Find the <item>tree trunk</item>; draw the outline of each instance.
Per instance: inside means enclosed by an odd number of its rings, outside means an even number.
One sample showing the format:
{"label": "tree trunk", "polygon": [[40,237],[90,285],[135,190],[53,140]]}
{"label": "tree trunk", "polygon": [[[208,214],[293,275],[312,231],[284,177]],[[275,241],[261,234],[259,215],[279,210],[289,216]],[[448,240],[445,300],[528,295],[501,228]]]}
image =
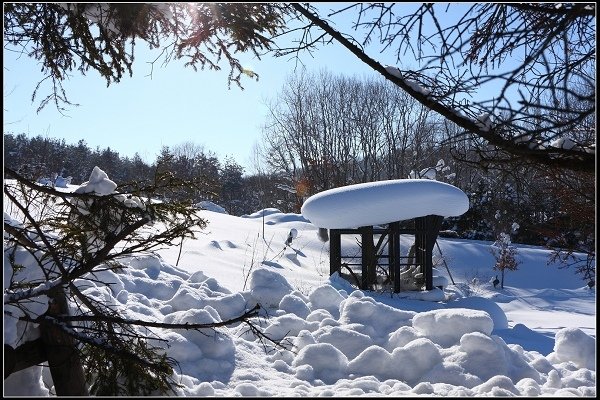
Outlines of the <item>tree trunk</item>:
{"label": "tree trunk", "polygon": [[[45,348],[48,362],[55,389],[56,396],[88,396],[89,394],[86,384],[84,372],[76,342],[73,337],[67,334],[57,327],[45,324],[40,324],[41,338]],[[60,290],[53,298],[49,305],[47,315],[51,316],[58,315],[69,315],[68,305],[66,296],[63,290]]]}

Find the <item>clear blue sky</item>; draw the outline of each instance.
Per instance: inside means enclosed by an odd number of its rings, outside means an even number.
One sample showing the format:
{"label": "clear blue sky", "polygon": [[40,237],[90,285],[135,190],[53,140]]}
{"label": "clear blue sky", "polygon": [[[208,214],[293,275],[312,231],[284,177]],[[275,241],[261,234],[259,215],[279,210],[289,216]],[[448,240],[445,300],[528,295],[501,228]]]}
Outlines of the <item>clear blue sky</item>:
{"label": "clear blue sky", "polygon": [[[261,127],[266,120],[268,100],[273,100],[281,89],[287,75],[294,73],[294,68],[302,68],[294,59],[268,56],[259,61],[250,54],[239,54],[241,62],[260,75],[260,81],[243,76],[243,91],[234,84],[227,88],[228,65],[219,71],[185,68],[182,61],[173,60],[164,68],[159,60],[155,66],[152,79],[147,76],[151,70],[148,62],[156,58],[157,52],[148,50],[143,41],[137,41],[133,77],[125,76],[120,83],[106,86],[106,81],[94,70],[83,76],[76,70],[64,84],[68,98],[80,107],[70,107],[65,116],[61,115],[53,104],[48,105],[39,113],[35,112],[43,95],[49,93],[50,85],[43,85],[38,97],[32,104],[31,97],[36,85],[43,76],[38,62],[24,55],[17,58],[15,54],[4,50],[3,65],[4,114],[3,127],[5,133],[24,133],[32,137],[39,135],[55,138],[64,138],[68,144],[84,139],[90,147],[109,147],[123,156],[132,156],[137,151],[148,163],[153,162],[163,145],[174,146],[186,141],[192,141],[217,154],[222,161],[225,156],[232,156],[249,171],[252,149],[261,136]],[[335,73],[360,76],[377,74],[340,45],[333,44],[314,53],[314,57],[304,53],[300,58],[310,72],[325,68]]]}

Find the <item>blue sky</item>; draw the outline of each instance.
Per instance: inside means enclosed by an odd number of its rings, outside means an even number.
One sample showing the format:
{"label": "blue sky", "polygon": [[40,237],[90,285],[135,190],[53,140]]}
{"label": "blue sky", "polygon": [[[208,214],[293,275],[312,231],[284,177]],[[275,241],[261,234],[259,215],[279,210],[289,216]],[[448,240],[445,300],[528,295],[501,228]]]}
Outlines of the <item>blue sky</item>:
{"label": "blue sky", "polygon": [[155,59],[159,53],[148,49],[144,42],[138,41],[132,77],[127,76],[119,83],[106,86],[106,81],[93,70],[84,77],[76,70],[64,84],[69,100],[81,106],[69,108],[65,116],[61,115],[51,103],[40,112],[36,112],[39,102],[50,89],[50,85],[44,85],[35,101],[31,101],[33,90],[43,76],[38,62],[24,55],[19,57],[14,53],[4,50],[4,123],[4,133],[24,133],[32,137],[39,135],[55,138],[64,138],[68,144],[84,139],[90,147],[109,147],[123,156],[133,156],[136,151],[148,162],[153,162],[163,145],[174,146],[187,141],[203,145],[205,149],[215,152],[221,160],[226,156],[232,156],[249,171],[252,149],[261,136],[261,129],[267,114],[267,102],[276,98],[287,76],[294,73],[295,68],[306,68],[310,71],[326,68],[335,73],[363,76],[377,74],[340,46],[333,44],[310,55],[305,53],[300,58],[304,67],[289,57],[279,58],[267,56],[260,61],[250,54],[239,54],[241,62],[260,75],[260,81],[245,77],[242,81],[245,91],[233,84],[229,90],[227,85],[228,65],[219,71],[185,68],[182,61],[173,60],[165,68],[158,61],[151,78],[147,76],[151,70],[148,62]]}

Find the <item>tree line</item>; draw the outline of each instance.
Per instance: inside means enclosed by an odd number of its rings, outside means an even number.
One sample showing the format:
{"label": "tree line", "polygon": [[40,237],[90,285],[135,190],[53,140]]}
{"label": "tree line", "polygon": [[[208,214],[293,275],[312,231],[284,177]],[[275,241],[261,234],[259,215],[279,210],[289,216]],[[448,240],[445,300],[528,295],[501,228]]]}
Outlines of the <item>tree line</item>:
{"label": "tree line", "polygon": [[[509,232],[514,221],[521,227],[512,235],[515,242],[545,245],[554,238],[551,232],[558,225],[570,224],[569,232],[593,244],[593,191],[584,188],[593,188],[593,175],[574,171],[557,171],[550,168],[533,168],[528,164],[482,163],[478,153],[479,142],[471,136],[463,135],[456,139],[460,128],[424,106],[398,87],[380,78],[364,79],[333,74],[323,70],[317,73],[290,76],[272,103],[259,150],[268,173],[284,177],[289,187],[295,188],[297,197],[306,197],[320,191],[344,185],[390,179],[427,177],[447,182],[462,189],[470,197],[471,209],[462,217],[446,219],[446,228],[456,230],[465,238],[494,240],[499,232]],[[575,217],[587,207],[588,214]],[[577,241],[571,238],[570,245]]]}
{"label": "tree line", "polygon": [[83,138],[75,144],[66,143],[64,139],[22,134],[4,133],[4,166],[17,171],[35,181],[55,181],[52,177],[59,176],[65,178],[71,177],[71,184],[80,184],[88,180],[90,172],[96,165],[107,173],[119,186],[152,181],[156,175],[168,172],[181,181],[196,181],[199,185],[190,185],[171,192],[168,197],[175,200],[187,200],[197,203],[204,201],[211,201],[223,207],[229,214],[238,215],[249,214],[263,208],[276,207],[286,211],[292,211],[292,207],[281,199],[283,179],[273,174],[244,175],[245,169],[230,156],[220,161],[215,153],[193,142],[186,142],[171,146],[163,146],[155,161],[148,163],[136,152],[133,157],[123,156],[109,147],[91,149]]}
{"label": "tree line", "polygon": [[[595,3],[551,4],[476,4],[452,9],[463,17],[457,21],[440,17],[449,13],[450,5],[425,4],[410,10],[398,4],[350,4],[331,9],[308,4],[188,4],[156,5],[112,4],[68,5],[15,3],[5,6],[5,35],[10,48],[27,54],[42,63],[43,80],[50,79],[53,88],[40,104],[40,109],[52,102],[59,110],[70,103],[61,83],[76,64],[80,70],[94,69],[110,83],[118,83],[127,73],[132,74],[134,46],[126,46],[137,37],[155,47],[164,46],[164,63],[183,58],[189,67],[220,69],[217,63],[222,57],[230,66],[227,82],[238,84],[245,73],[236,53],[252,52],[257,58],[270,52],[277,57],[294,56],[333,43],[343,46],[391,85],[343,83],[344,77],[300,77],[281,93],[265,130],[264,173],[248,178],[244,196],[237,195],[237,183],[223,193],[218,186],[203,191],[228,203],[234,214],[257,209],[256,205],[298,211],[303,198],[319,190],[351,183],[420,173],[421,163],[427,171],[443,160],[455,174],[451,180],[473,197],[471,211],[452,225],[466,237],[492,239],[490,232],[513,222],[496,219],[509,209],[521,226],[513,241],[573,249],[590,254],[593,264],[595,244]],[[382,65],[361,47],[371,42],[396,55],[396,66]],[[335,19],[350,14],[353,25],[348,31],[337,30]],[[504,64],[518,50],[525,56],[512,67]],[[414,57],[416,70],[405,69],[405,55]],[[318,99],[302,95],[305,89],[318,94]],[[108,48],[106,60],[98,55],[102,47]],[[66,30],[74,32],[75,41],[63,35]],[[347,91],[336,94],[331,87],[345,87]],[[213,35],[198,33],[208,25]],[[343,110],[342,118],[334,118],[336,110]],[[166,43],[163,38],[173,36],[175,41]],[[27,25],[42,19],[46,23]]]}

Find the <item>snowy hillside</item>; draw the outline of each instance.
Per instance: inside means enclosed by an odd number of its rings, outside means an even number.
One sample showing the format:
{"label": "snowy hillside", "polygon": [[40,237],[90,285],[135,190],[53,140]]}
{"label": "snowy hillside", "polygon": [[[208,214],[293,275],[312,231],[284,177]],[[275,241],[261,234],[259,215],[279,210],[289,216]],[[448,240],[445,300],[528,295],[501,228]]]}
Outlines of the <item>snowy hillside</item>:
{"label": "snowy hillside", "polygon": [[[411,296],[357,291],[344,279],[329,276],[328,244],[318,240],[317,228],[300,215],[268,209],[241,218],[207,210],[201,212],[209,223],[196,240],[185,240],[182,246],[130,259],[128,269],[118,274],[106,270],[98,275],[103,281],[113,283],[111,290],[101,285],[84,288],[87,294],[120,308],[127,317],[177,323],[215,322],[232,318],[259,303],[265,308],[258,322],[266,335],[283,340],[288,349],[278,349],[257,341],[244,325],[203,332],[155,330],[158,335],[169,340],[168,354],[180,363],[175,378],[182,385],[176,396],[356,396],[367,395],[404,396],[411,395],[478,396],[514,395],[595,396],[595,290],[589,290],[573,272],[547,264],[547,250],[519,245],[520,270],[506,274],[506,289],[494,289],[489,280],[495,276],[489,243],[455,239],[439,239],[439,245],[450,272],[449,276],[436,248],[437,270],[457,284],[446,286],[443,302],[422,300],[428,296]],[[5,382],[5,394],[48,395],[52,383],[46,368],[36,367],[13,374]],[[290,246],[284,245],[292,229],[298,231]]]}

